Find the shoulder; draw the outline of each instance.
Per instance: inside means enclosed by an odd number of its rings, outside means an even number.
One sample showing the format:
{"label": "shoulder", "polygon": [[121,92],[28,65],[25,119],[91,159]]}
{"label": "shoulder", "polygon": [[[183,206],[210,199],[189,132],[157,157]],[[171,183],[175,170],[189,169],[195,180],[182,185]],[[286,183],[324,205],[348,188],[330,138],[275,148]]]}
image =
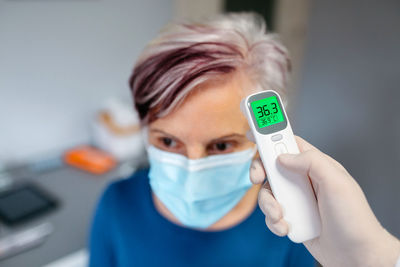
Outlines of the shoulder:
{"label": "shoulder", "polygon": [[113,182],[108,185],[104,193],[105,194],[109,194],[122,193],[126,191],[127,190],[133,190],[137,189],[138,186],[144,186],[149,183],[148,182],[147,180],[148,176],[148,169],[140,169],[127,178],[118,180]]}
{"label": "shoulder", "polygon": [[133,198],[142,198],[147,191],[145,190],[149,187],[148,176],[148,169],[142,169],[137,171],[128,178],[123,179],[110,183],[105,189],[101,197],[98,205],[98,209],[113,210],[122,203],[131,202]]}

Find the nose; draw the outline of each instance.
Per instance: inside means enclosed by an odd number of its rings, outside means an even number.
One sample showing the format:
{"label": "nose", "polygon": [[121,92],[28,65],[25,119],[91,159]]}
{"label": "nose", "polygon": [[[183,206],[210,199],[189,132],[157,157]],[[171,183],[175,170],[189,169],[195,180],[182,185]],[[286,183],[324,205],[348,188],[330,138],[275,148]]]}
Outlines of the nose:
{"label": "nose", "polygon": [[197,159],[202,158],[206,156],[207,156],[206,149],[201,145],[190,145],[192,146],[187,146],[186,151],[186,156],[190,159]]}

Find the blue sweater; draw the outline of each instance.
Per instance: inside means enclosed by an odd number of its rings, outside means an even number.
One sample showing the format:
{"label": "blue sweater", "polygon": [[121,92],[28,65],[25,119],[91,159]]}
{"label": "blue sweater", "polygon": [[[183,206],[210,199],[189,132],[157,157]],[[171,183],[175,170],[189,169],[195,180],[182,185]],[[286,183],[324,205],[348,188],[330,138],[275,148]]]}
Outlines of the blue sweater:
{"label": "blue sweater", "polygon": [[159,214],[152,201],[148,175],[148,170],[140,170],[128,179],[115,182],[108,187],[99,202],[92,226],[90,242],[90,267],[115,266],[224,266],[315,266],[315,261],[302,244],[295,244],[288,239],[276,236],[268,230],[264,222],[264,216],[258,206],[251,215],[242,222],[232,228],[220,231],[201,231],[178,226],[172,223]]}

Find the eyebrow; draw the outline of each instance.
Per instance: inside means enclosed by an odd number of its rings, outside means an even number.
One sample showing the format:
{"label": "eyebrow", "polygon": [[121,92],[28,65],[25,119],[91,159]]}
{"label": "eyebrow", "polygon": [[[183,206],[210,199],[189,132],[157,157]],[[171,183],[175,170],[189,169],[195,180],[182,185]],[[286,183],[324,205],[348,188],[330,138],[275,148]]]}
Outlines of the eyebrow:
{"label": "eyebrow", "polygon": [[170,134],[159,129],[150,129],[151,132],[156,132],[161,133],[168,136],[173,138],[181,142],[182,141],[178,138]]}
{"label": "eyebrow", "polygon": [[232,134],[227,135],[220,137],[216,138],[211,140],[210,142],[214,142],[226,139],[238,137],[239,138],[244,138],[245,136],[245,135],[234,133]]}
{"label": "eyebrow", "polygon": [[[236,133],[232,133],[234,134],[231,134],[216,138],[209,141],[210,143],[226,139],[233,138],[244,138],[245,136],[246,135]],[[173,135],[163,131],[159,129],[150,129],[150,131],[154,132],[158,132],[166,135],[175,139],[179,141],[181,141],[181,140]]]}

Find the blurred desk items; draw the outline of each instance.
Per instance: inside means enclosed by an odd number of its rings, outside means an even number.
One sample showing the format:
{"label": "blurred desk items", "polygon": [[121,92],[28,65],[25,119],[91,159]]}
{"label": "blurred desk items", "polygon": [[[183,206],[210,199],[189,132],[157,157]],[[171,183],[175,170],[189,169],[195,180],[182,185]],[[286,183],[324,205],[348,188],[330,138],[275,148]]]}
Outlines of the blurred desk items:
{"label": "blurred desk items", "polygon": [[[52,212],[46,213],[46,216],[39,216],[14,227],[5,225],[0,225],[0,241],[1,246],[7,245],[10,247],[14,247],[18,240],[32,240],[29,250],[23,249],[23,253],[14,254],[20,252],[16,250],[12,253],[4,253],[5,257],[0,260],[0,267],[40,267],[50,263],[55,262],[69,255],[86,248],[93,213],[99,197],[107,184],[116,179],[122,178],[119,174],[119,168],[115,168],[105,174],[99,175],[94,175],[88,172],[83,172],[75,168],[64,165],[63,166],[45,171],[44,168],[39,172],[29,166],[14,169],[9,172],[15,184],[19,184],[27,181],[31,182],[55,196],[61,205]],[[38,243],[33,242],[35,236],[42,236],[42,238],[37,238]],[[84,259],[80,261],[84,263]]]}
{"label": "blurred desk items", "polygon": [[131,104],[114,99],[110,99],[102,110],[99,111],[92,125],[92,132],[94,145],[111,154],[117,159],[125,162],[129,161],[134,163],[143,164],[144,146],[139,119]]}
{"label": "blurred desk items", "polygon": [[53,232],[53,226],[49,223],[46,222],[39,225],[31,227],[12,233],[0,238],[0,260],[10,257],[30,249],[35,247],[41,244],[45,241],[45,238]]}
{"label": "blurred desk items", "polygon": [[112,169],[116,166],[116,162],[113,156],[112,156],[107,153],[93,147],[83,145],[85,146],[79,146],[67,151],[64,156],[64,159],[66,163],[72,166],[94,174],[102,174],[107,172]]}
{"label": "blurred desk items", "polygon": [[42,267],[87,267],[88,265],[89,257],[88,253],[86,249],[82,249],[82,250],[77,251],[66,256],[62,258],[44,266]]}
{"label": "blurred desk items", "polygon": [[[87,261],[87,255],[86,250],[92,219],[97,202],[104,189],[111,181],[129,176],[138,168],[147,164],[144,146],[138,119],[131,106],[125,105],[112,100],[108,105],[97,114],[96,119],[92,124],[92,133],[93,137],[89,145],[81,146],[50,158],[46,157],[32,163],[12,168],[7,175],[0,175],[0,194],[14,187],[14,184],[33,183],[39,187],[44,189],[57,199],[57,203],[63,203],[58,208],[44,216],[38,216],[22,221],[15,226],[5,224],[0,226],[0,267],[16,267],[27,266],[32,267],[47,266],[83,266]],[[81,172],[83,168],[87,172]]]}
{"label": "blurred desk items", "polygon": [[39,224],[20,228],[15,228],[22,225],[25,226],[30,222],[43,216],[49,212],[57,209],[59,203],[56,198],[39,186],[32,182],[21,181],[16,184],[10,180],[6,187],[2,186],[0,193],[0,220],[1,224],[0,245],[0,260],[10,257],[42,244],[47,236],[53,232],[53,226],[47,222],[43,222]]}
{"label": "blurred desk items", "polygon": [[7,189],[0,192],[0,221],[4,224],[11,227],[25,223],[57,208],[58,204],[56,198],[42,188],[31,182],[25,182],[23,183],[15,184]]}

